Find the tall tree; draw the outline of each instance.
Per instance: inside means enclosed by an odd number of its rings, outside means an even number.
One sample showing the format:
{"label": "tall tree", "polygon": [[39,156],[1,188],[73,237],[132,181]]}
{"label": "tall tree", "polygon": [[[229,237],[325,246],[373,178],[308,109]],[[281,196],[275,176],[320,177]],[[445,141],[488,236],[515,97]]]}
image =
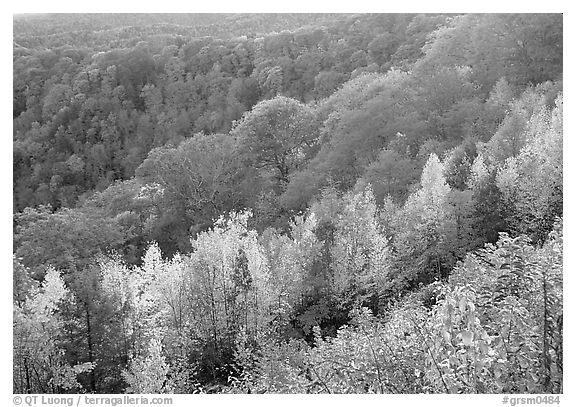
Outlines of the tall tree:
{"label": "tall tree", "polygon": [[317,141],[317,128],[315,124],[315,115],[312,108],[297,101],[283,96],[259,103],[238,122],[230,133],[237,138],[241,149],[248,163],[255,168],[270,172],[281,192],[284,190],[289,180],[289,175],[301,166],[309,157]]}
{"label": "tall tree", "polygon": [[73,366],[68,364],[61,339],[64,328],[64,321],[61,314],[61,306],[63,302],[73,302],[74,300],[69,291],[65,286],[59,272],[51,268],[47,271],[41,287],[34,287],[32,293],[22,305],[14,304],[14,362],[13,366],[14,376],[14,393],[56,393],[75,389],[79,391],[82,387],[77,380],[77,375],[91,371],[94,367],[92,363],[77,364]]}
{"label": "tall tree", "polygon": [[157,231],[150,236],[159,242],[164,251],[171,255],[177,251],[190,251],[189,236],[191,227],[193,234],[208,227],[223,212],[237,208],[243,202],[239,184],[242,180],[239,176],[240,163],[236,151],[236,142],[227,135],[209,135],[197,134],[192,138],[183,142],[177,147],[163,147],[152,150],[148,157],[136,171],[137,178],[146,184],[159,187],[161,192],[158,207],[160,218],[156,225]]}
{"label": "tall tree", "polygon": [[544,241],[556,218],[562,216],[563,178],[563,139],[562,135],[563,103],[562,94],[556,99],[556,105],[552,111],[545,108],[533,114],[528,124],[528,128],[526,133],[527,143],[518,156],[509,158],[503,167],[499,170],[496,181],[506,203],[512,210],[511,226],[518,232],[531,234],[540,242]]}
{"label": "tall tree", "polygon": [[431,154],[423,170],[419,189],[409,196],[407,201],[394,222],[396,235],[393,243],[401,260],[401,266],[404,270],[396,277],[400,285],[422,282],[428,282],[445,277],[449,269],[442,247],[443,236],[442,228],[447,218],[447,204],[451,189],[447,183],[444,174],[444,165],[435,154]]}

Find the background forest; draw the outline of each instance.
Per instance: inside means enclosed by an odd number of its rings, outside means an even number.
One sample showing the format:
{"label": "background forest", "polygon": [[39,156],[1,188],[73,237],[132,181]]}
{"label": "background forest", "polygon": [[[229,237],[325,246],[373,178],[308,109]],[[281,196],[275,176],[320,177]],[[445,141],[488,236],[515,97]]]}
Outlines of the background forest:
{"label": "background forest", "polygon": [[562,121],[563,20],[561,14],[270,14],[229,15],[225,14],[14,15],[13,78],[14,349],[13,386],[14,393],[200,393],[559,393],[563,391],[562,223],[563,209]]}

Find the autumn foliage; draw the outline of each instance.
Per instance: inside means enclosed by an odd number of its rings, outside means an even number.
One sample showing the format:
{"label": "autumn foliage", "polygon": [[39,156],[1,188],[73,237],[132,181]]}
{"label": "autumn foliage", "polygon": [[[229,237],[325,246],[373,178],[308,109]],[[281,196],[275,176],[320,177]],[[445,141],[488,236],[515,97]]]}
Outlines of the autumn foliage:
{"label": "autumn foliage", "polygon": [[[96,16],[28,16],[14,24],[14,128],[13,391],[23,393],[563,393],[563,145],[562,16],[541,14],[447,15],[327,15],[205,15],[205,21],[190,15],[114,15],[107,22]],[[84,36],[72,35],[63,22],[67,19]]]}

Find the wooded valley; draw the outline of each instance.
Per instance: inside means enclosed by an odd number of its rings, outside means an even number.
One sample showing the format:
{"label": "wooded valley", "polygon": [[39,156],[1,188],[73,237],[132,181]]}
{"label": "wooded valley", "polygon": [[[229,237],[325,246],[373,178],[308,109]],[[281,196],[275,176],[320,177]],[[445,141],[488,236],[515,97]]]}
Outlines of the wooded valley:
{"label": "wooded valley", "polygon": [[563,393],[563,16],[559,14],[15,14],[13,21],[13,392],[20,393]]}

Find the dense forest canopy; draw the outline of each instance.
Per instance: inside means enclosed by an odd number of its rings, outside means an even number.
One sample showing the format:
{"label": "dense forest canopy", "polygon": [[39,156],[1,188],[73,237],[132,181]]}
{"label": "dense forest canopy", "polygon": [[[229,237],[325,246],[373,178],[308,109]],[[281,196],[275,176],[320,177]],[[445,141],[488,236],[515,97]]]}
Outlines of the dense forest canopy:
{"label": "dense forest canopy", "polygon": [[560,393],[562,386],[563,20],[560,14],[38,14],[13,17],[14,392],[179,393],[209,392],[384,393]]}

